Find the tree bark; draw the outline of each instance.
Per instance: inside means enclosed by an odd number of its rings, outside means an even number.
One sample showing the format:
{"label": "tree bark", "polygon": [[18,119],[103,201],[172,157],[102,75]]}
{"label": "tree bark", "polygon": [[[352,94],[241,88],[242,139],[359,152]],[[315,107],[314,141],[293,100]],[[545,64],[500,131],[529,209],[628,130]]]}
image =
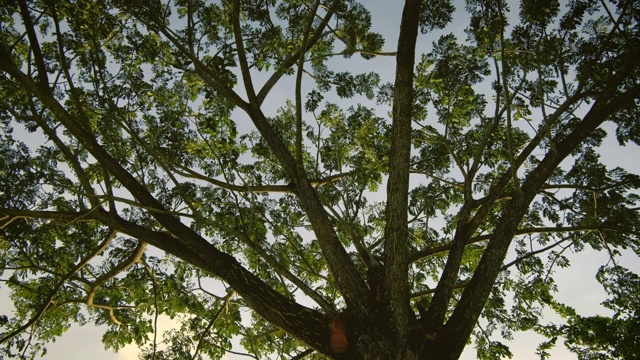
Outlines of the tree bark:
{"label": "tree bark", "polygon": [[442,359],[458,359],[481,313],[499,274],[502,270],[502,265],[512,240],[516,233],[518,226],[533,200],[557,166],[581,143],[612,114],[632,102],[640,95],[640,86],[636,86],[619,95],[614,95],[615,90],[621,83],[623,77],[617,77],[608,83],[602,95],[598,97],[590,110],[572,132],[564,137],[553,139],[557,144],[555,150],[550,150],[537,167],[527,175],[522,185],[522,193],[515,196],[506,206],[490,241],[473,276],[464,290],[456,307],[439,338],[438,345],[440,349],[447,349],[446,354]]}
{"label": "tree bark", "polygon": [[38,84],[16,67],[5,47],[0,47],[0,69],[12,76],[22,87],[40,100],[43,104],[62,124],[98,161],[104,169],[108,171],[144,206],[150,209],[149,213],[171,233],[153,231],[126,221],[115,214],[109,214],[100,207],[92,212],[103,214],[97,219],[106,225],[111,226],[121,232],[144,241],[203,269],[219,277],[230,284],[256,312],[275,325],[280,327],[320,351],[326,353],[330,353],[329,338],[327,334],[328,319],[317,311],[309,309],[282,295],[267,285],[263,281],[240,265],[234,257],[219,250],[187,226],[168,213],[146,188],[141,184],[100,145],[56,100],[48,87]]}
{"label": "tree bark", "polygon": [[400,343],[405,341],[408,334],[410,320],[415,319],[409,303],[408,266],[408,229],[407,218],[411,140],[415,51],[421,0],[406,0],[403,12],[396,59],[397,65],[395,79],[392,128],[391,137],[391,150],[389,164],[389,177],[387,185],[387,202],[385,212],[384,248],[385,270],[384,274],[385,306],[391,318],[391,325]]}

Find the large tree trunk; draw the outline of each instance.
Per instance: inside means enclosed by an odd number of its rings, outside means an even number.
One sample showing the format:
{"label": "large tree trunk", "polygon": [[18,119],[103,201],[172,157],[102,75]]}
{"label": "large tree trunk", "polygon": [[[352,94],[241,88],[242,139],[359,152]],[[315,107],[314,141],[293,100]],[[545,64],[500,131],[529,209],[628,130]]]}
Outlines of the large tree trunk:
{"label": "large tree trunk", "polygon": [[[344,318],[330,324],[329,329],[329,335],[332,341],[332,358],[337,359],[364,360],[403,360],[436,359],[456,359],[461,355],[454,353],[453,349],[447,348],[442,341],[436,343],[435,339],[426,335],[425,329],[417,325],[407,327],[407,338],[398,340],[397,335],[388,328],[384,328],[372,321],[360,322],[350,322],[348,318]],[[346,347],[334,347],[334,340],[336,345],[346,344]]]}
{"label": "large tree trunk", "polygon": [[[396,339],[393,347],[386,346],[386,349],[395,349],[395,353],[402,357],[409,356],[406,352],[410,324],[415,321],[415,316],[410,307],[409,296],[408,265],[408,230],[407,217],[411,147],[411,137],[413,98],[413,87],[415,52],[421,0],[406,0],[403,12],[396,58],[396,73],[394,95],[389,176],[387,187],[387,201],[385,213],[384,248],[384,269],[383,294],[374,294],[375,299],[384,298],[384,304],[374,304],[376,307],[380,305],[384,309],[382,318],[390,323],[381,326],[388,326],[393,330],[380,335]],[[382,344],[391,345],[384,342],[376,342],[373,346]],[[381,353],[376,349],[373,354]]]}

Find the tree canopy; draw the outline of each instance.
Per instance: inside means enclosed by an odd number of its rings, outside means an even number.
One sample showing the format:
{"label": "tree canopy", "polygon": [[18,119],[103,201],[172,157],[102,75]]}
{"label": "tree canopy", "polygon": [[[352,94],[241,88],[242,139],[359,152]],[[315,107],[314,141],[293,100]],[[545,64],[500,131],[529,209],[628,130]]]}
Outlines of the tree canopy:
{"label": "tree canopy", "polygon": [[[536,350],[543,360],[554,346],[566,346],[581,359],[638,359],[640,346],[640,278],[617,261],[622,256],[640,256],[639,175],[603,162],[599,148],[610,131],[621,145],[640,143],[640,2],[632,0],[508,0],[405,0],[397,42],[373,31],[369,5],[351,0],[8,0],[0,3],[0,269],[2,291],[9,291],[15,309],[0,315],[0,357],[34,358],[73,323],[103,325],[105,347],[117,350],[130,343],[141,347],[144,358],[181,359],[219,358],[233,349],[255,358],[362,359],[457,359],[467,344],[474,342],[479,359],[509,358],[511,351],[501,340],[521,331],[534,331],[547,339]],[[588,249],[604,252],[609,258],[596,275],[609,297],[604,305],[613,315],[587,316],[557,299],[554,272]],[[367,73],[352,65],[378,61],[381,57],[395,57],[395,77],[386,80],[380,70]],[[160,315],[176,320],[174,330],[158,335],[157,320]],[[562,321],[545,321],[544,311],[554,311]]]}

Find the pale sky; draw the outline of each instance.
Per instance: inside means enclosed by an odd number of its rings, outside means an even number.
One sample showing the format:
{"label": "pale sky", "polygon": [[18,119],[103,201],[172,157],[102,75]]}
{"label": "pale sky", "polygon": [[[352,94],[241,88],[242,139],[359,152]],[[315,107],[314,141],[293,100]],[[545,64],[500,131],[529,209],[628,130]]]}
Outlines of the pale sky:
{"label": "pale sky", "polygon": [[[558,269],[555,277],[559,290],[557,297],[560,301],[572,306],[584,315],[607,314],[605,309],[598,304],[605,299],[605,294],[595,278],[598,267],[605,263],[607,259],[605,254],[601,254],[588,250],[569,257],[573,265],[567,269]],[[54,343],[48,346],[48,354],[41,359],[54,360],[130,360],[137,359],[137,349],[130,345],[118,354],[105,350],[101,342],[102,329],[91,326],[74,326]],[[395,51],[403,1],[365,0],[362,3],[371,10],[374,30],[383,34],[386,40],[384,51]],[[611,167],[618,165],[631,172],[640,173],[640,167],[634,154],[638,154],[637,145],[621,149],[610,136],[603,148],[603,162]],[[357,61],[357,71],[378,71],[385,81],[392,81],[395,63],[393,57],[383,57],[367,61],[359,60],[357,55],[351,59],[343,60],[345,69],[354,69],[353,61]],[[513,342],[508,342],[515,359],[529,360],[538,359],[534,350],[542,338],[532,333],[519,333]],[[280,85],[274,89],[267,104],[283,105],[285,99],[292,99],[293,95],[287,86]],[[560,341],[552,353],[553,360],[574,360],[578,358],[566,350]],[[460,34],[462,29],[468,24],[465,16],[456,18],[459,22],[448,26],[445,32],[454,32]],[[640,271],[636,256],[627,256],[620,260],[621,265]],[[432,35],[420,35],[419,43],[423,48],[439,37]],[[470,344],[461,358],[467,360],[475,359],[475,351]],[[8,300],[5,291],[0,291],[0,304],[8,304]],[[171,326],[171,320],[161,319],[159,328],[167,328]],[[456,1],[458,11],[464,11],[464,1]],[[247,359],[246,357],[228,356],[228,359]],[[6,313],[6,306],[1,305],[0,313]],[[417,56],[422,55],[419,50]]]}

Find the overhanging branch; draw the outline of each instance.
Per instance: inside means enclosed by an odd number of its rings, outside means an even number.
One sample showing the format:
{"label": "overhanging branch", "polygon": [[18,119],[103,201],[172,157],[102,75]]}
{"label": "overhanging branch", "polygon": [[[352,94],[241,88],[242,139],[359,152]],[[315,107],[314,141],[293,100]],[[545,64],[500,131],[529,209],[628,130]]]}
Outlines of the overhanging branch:
{"label": "overhanging branch", "polygon": [[105,224],[111,224],[131,236],[146,240],[153,245],[218,276],[228,282],[247,302],[255,311],[269,321],[279,326],[314,347],[325,353],[329,352],[328,339],[322,337],[326,323],[324,316],[317,312],[302,306],[276,292],[256,276],[244,268],[230,255],[220,251],[175,217],[164,213],[165,209],[153,195],[140,183],[87,132],[73,116],[69,114],[55,98],[49,89],[38,84],[16,67],[4,44],[0,44],[0,69],[12,77],[28,92],[37,97],[72,135],[96,158],[103,168],[111,173],[142,205],[159,211],[149,211],[151,215],[175,237],[166,233],[155,232],[137,225],[129,223],[112,213],[107,213],[102,209],[96,209],[92,214],[100,213],[98,220]]}
{"label": "overhanging branch", "polygon": [[517,231],[517,227],[532,201],[550,176],[560,163],[564,159],[598,127],[614,113],[640,96],[640,86],[632,86],[622,93],[618,93],[618,88],[625,78],[632,67],[632,63],[625,63],[622,69],[606,83],[602,92],[583,119],[569,134],[563,137],[557,136],[554,140],[557,146],[545,156],[535,169],[528,173],[522,186],[522,193],[515,196],[506,206],[490,241],[473,276],[464,290],[459,302],[447,323],[441,339],[441,346],[448,348],[448,358],[456,358],[461,354],[467,339],[476,323],[498,275],[502,269],[501,265],[505,257],[510,244]]}

